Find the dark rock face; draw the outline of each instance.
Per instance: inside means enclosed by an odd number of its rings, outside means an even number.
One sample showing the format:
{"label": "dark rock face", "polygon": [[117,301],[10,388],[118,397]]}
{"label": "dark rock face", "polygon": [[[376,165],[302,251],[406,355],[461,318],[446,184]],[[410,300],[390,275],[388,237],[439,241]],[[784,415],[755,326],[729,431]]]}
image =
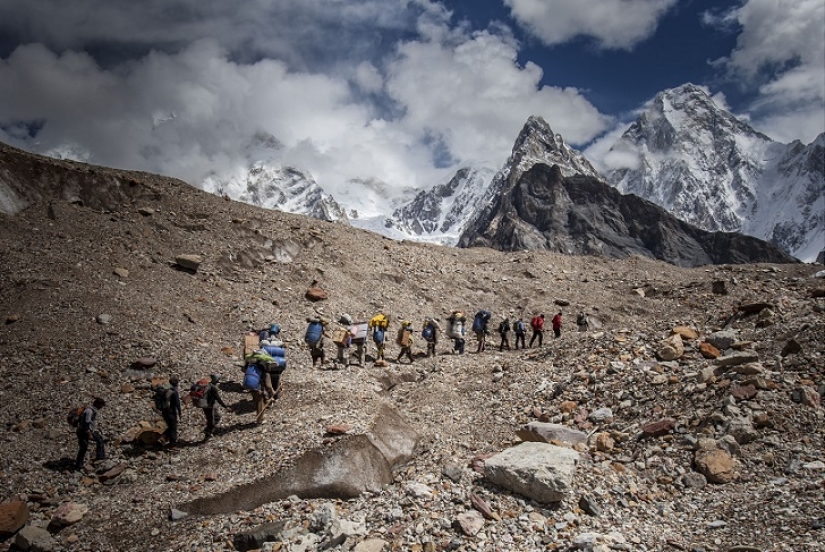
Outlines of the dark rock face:
{"label": "dark rock face", "polygon": [[537,164],[514,182],[510,182],[467,228],[458,242],[461,247],[485,246],[500,250],[543,249],[569,254],[606,256],[614,258],[641,255],[688,267],[710,264],[768,262],[788,263],[796,260],[762,240],[734,233],[706,232],[679,220],[661,208],[634,195],[623,196],[615,189],[595,178],[587,176],[564,177],[559,167]]}

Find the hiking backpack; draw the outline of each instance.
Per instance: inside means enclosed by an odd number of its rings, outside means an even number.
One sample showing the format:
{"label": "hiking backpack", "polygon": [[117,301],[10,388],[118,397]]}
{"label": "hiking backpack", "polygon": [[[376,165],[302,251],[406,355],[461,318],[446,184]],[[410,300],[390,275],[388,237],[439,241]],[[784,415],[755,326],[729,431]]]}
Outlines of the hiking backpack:
{"label": "hiking backpack", "polygon": [[155,408],[160,411],[170,408],[171,406],[172,387],[170,383],[165,382],[160,384],[155,388],[154,401]]}
{"label": "hiking backpack", "polygon": [[505,319],[500,323],[499,328],[499,333],[504,334],[505,334],[511,331],[511,327],[509,322],[510,321]]}
{"label": "hiking backpack", "polygon": [[261,369],[255,364],[251,364],[246,367],[242,384],[243,387],[250,390],[259,390],[262,377]]}
{"label": "hiking backpack", "polygon": [[399,346],[404,347],[410,347],[412,344],[412,330],[407,326],[403,326],[405,327],[400,328],[397,335],[396,342]]}
{"label": "hiking backpack", "polygon": [[490,319],[491,315],[488,311],[482,310],[475,315],[472,327],[472,331],[477,332],[483,331],[485,327],[485,323]]}
{"label": "hiking backpack", "polygon": [[385,331],[383,328],[375,327],[373,331],[372,339],[376,345],[380,345],[384,343],[385,337]]}
{"label": "hiking backpack", "polygon": [[515,333],[519,335],[523,335],[525,332],[525,326],[522,320],[518,320],[515,325]]}
{"label": "hiking backpack", "polygon": [[539,317],[541,316],[534,316],[531,321],[531,326],[533,329],[537,331],[542,329],[543,325],[543,320]]}
{"label": "hiking backpack", "polygon": [[424,325],[424,327],[422,330],[422,338],[428,342],[433,340],[435,333],[435,329],[432,323],[429,322]]}
{"label": "hiking backpack", "polygon": [[189,396],[193,405],[199,408],[208,408],[207,394],[209,385],[211,384],[209,379],[202,379],[194,383],[190,389]]}
{"label": "hiking backpack", "polygon": [[67,415],[67,422],[70,426],[75,427],[79,427],[81,419],[86,408],[85,406],[80,406],[71,409]]}
{"label": "hiking backpack", "polygon": [[317,320],[312,320],[309,324],[306,331],[305,338],[305,342],[312,347],[315,347],[321,339],[323,331],[323,326],[321,322]]}

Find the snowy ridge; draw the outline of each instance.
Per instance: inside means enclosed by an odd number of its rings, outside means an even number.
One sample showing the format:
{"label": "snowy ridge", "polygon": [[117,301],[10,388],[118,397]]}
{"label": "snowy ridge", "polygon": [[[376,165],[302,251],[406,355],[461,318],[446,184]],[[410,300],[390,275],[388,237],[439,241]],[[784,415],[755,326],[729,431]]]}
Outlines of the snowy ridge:
{"label": "snowy ridge", "polygon": [[825,244],[822,239],[823,163],[808,162],[816,143],[806,147],[799,143],[788,146],[773,141],[714,104],[713,100],[699,87],[688,84],[659,94],[612,148],[605,159],[607,181],[623,193],[632,193],[660,205],[681,219],[708,231],[737,231],[767,240],[803,260],[813,260]]}

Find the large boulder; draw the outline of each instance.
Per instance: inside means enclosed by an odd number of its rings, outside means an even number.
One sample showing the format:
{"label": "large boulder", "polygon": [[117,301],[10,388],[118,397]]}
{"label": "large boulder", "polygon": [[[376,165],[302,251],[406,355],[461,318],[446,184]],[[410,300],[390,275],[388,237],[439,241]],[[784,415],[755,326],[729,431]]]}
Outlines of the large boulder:
{"label": "large boulder", "polygon": [[574,474],[579,458],[579,453],[574,450],[545,443],[526,442],[500,452],[484,461],[484,476],[492,483],[542,503],[557,503],[564,499],[571,488]]}
{"label": "large boulder", "polygon": [[660,342],[656,352],[657,358],[664,361],[670,361],[678,359],[682,357],[684,353],[684,344],[681,336],[677,333]]}
{"label": "large boulder", "polygon": [[29,510],[25,501],[12,501],[0,504],[0,539],[7,538],[13,535],[23,527],[29,518]]}

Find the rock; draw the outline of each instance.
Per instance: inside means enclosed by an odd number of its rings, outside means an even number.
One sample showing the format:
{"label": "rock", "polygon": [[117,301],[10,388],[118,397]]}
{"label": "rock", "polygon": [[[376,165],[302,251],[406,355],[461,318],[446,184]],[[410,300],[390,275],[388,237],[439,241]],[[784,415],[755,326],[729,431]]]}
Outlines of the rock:
{"label": "rock", "polygon": [[122,279],[127,279],[129,275],[129,271],[128,270],[124,268],[118,267],[113,270],[113,273]]}
{"label": "rock", "polygon": [[185,270],[196,273],[203,261],[202,257],[199,255],[182,254],[175,257],[175,264],[179,267]]}
{"label": "rock", "polygon": [[700,473],[692,472],[686,472],[682,477],[682,484],[687,488],[698,489],[702,489],[706,486],[707,482],[705,476]]}
{"label": "rock", "polygon": [[327,434],[334,435],[344,435],[348,433],[352,430],[352,426],[345,424],[339,424],[335,425],[328,426],[325,430]]}
{"label": "rock", "polygon": [[802,387],[793,390],[791,397],[792,401],[798,403],[814,408],[819,408],[821,403],[821,398],[818,392],[808,387]]}
{"label": "rock", "polygon": [[612,409],[606,407],[602,407],[589,414],[588,418],[591,422],[596,423],[610,423],[613,419],[613,414]]}
{"label": "rock", "polygon": [[784,357],[794,354],[798,354],[802,352],[802,347],[800,343],[795,339],[790,339],[784,346],[781,352],[781,356]]}
{"label": "rock", "polygon": [[596,435],[595,446],[597,451],[604,452],[609,452],[613,450],[615,445],[614,438],[613,440],[609,433],[601,432]]}
{"label": "rock", "polygon": [[766,370],[762,364],[757,362],[750,362],[750,363],[734,366],[729,372],[736,373],[741,375],[750,376],[756,376],[764,374]]}
{"label": "rock", "polygon": [[725,330],[721,331],[715,332],[705,338],[705,341],[709,343],[721,351],[724,351],[730,348],[737,340],[737,335],[735,331],[729,330]]}
{"label": "rock", "polygon": [[317,281],[313,281],[313,282],[310,286],[305,293],[305,298],[310,301],[315,302],[326,300],[328,297],[326,291],[319,286]]}
{"label": "rock", "polygon": [[559,406],[560,411],[563,413],[570,413],[577,409],[577,404],[573,401],[563,401]]}
{"label": "rock", "polygon": [[6,317],[5,322],[7,324],[12,324],[20,320],[20,315],[18,314],[11,314]]}
{"label": "rock", "polygon": [[489,504],[483,499],[475,493],[471,493],[470,497],[471,501],[471,504],[475,510],[482,514],[483,517],[490,520],[500,520],[500,516],[493,512]]}
{"label": "rock", "polygon": [[734,438],[738,444],[742,445],[747,444],[756,440],[759,438],[759,432],[753,428],[750,419],[742,417],[743,418],[734,418],[729,421],[726,431],[726,433]]}
{"label": "rock", "polygon": [[737,309],[739,311],[748,314],[756,314],[766,309],[772,309],[775,307],[773,305],[766,303],[752,303],[738,306]]}
{"label": "rock", "polygon": [[472,510],[458,516],[454,522],[455,527],[461,531],[465,536],[474,536],[484,527],[484,519],[480,513],[474,510]]}
{"label": "rock", "polygon": [[7,538],[13,535],[25,525],[29,518],[29,510],[25,501],[11,501],[0,504],[0,539]]}
{"label": "rock", "polygon": [[558,424],[539,422],[530,422],[520,430],[517,431],[517,436],[524,441],[531,442],[539,442],[550,443],[554,441],[565,442],[572,444],[583,443],[587,442],[587,434],[583,432]]}
{"label": "rock", "polygon": [[51,525],[62,527],[72,525],[80,521],[86,513],[88,513],[89,509],[86,505],[74,502],[67,502],[60,505],[54,512],[51,519]]}
{"label": "rock", "polygon": [[187,517],[188,513],[174,508],[170,509],[169,518],[172,521],[178,521]]}
{"label": "rock", "polygon": [[727,552],[764,552],[760,548],[752,546],[744,545],[737,545],[732,547],[728,548]]}
{"label": "rock", "polygon": [[684,354],[684,347],[682,339],[679,334],[675,334],[660,342],[656,352],[657,358],[664,361],[670,361],[678,359]]}
{"label": "rock", "polygon": [[443,476],[449,479],[455,483],[460,483],[463,475],[463,468],[456,464],[451,463],[443,467],[441,472]]}
{"label": "rock", "polygon": [[712,282],[712,293],[719,295],[728,295],[727,285],[724,280],[716,280]]}
{"label": "rock", "polygon": [[712,367],[708,367],[699,371],[697,375],[697,381],[704,384],[712,380],[715,376],[715,369]]}
{"label": "rock", "polygon": [[689,327],[685,326],[678,326],[671,330],[672,334],[675,334],[680,336],[682,340],[694,341],[698,339],[699,335],[697,331]]}
{"label": "rock", "polygon": [[674,428],[676,424],[676,420],[669,418],[645,424],[640,427],[643,437],[657,437],[665,435],[671,432]]}
{"label": "rock", "polygon": [[720,367],[728,367],[757,362],[759,359],[757,353],[753,351],[740,351],[728,354],[715,359],[714,364]]}
{"label": "rock", "polygon": [[387,542],[381,539],[377,538],[368,539],[359,543],[354,547],[353,552],[382,552],[386,546]]}
{"label": "rock", "polygon": [[752,399],[756,396],[757,392],[756,386],[752,384],[747,385],[740,385],[732,388],[731,395],[738,401],[748,400]]}
{"label": "rock", "polygon": [[19,531],[16,535],[14,541],[14,546],[25,552],[51,552],[57,549],[57,543],[48,531],[39,527],[32,525],[28,525]]}
{"label": "rock", "polygon": [[542,503],[557,503],[564,499],[571,488],[572,480],[580,455],[574,450],[543,443],[525,442],[496,454],[484,462],[484,474],[490,482]]}
{"label": "rock", "polygon": [[602,512],[600,508],[592,497],[588,495],[582,495],[579,500],[578,507],[587,514],[591,516],[596,517],[600,516]]}
{"label": "rock", "polygon": [[283,520],[258,526],[253,529],[234,534],[233,541],[234,548],[240,552],[245,552],[262,548],[265,542],[275,542],[281,540],[281,535],[287,524],[287,520]]}
{"label": "rock", "polygon": [[723,450],[716,449],[712,450],[700,450],[695,453],[695,463],[698,470],[709,482],[723,484],[732,481],[735,477],[735,461],[729,453]]}
{"label": "rock", "polygon": [[413,482],[406,485],[405,490],[409,495],[419,499],[425,499],[433,497],[433,489],[425,484],[421,483]]}
{"label": "rock", "polygon": [[106,471],[99,476],[99,480],[103,483],[109,481],[118,477],[126,468],[128,464],[122,463]]}
{"label": "rock", "polygon": [[702,356],[707,359],[713,359],[717,358],[721,355],[721,351],[710,343],[704,341],[699,343],[699,351]]}
{"label": "rock", "polygon": [[557,299],[553,302],[558,306],[565,307],[570,305],[570,301],[563,299]]}
{"label": "rock", "polygon": [[147,369],[151,368],[156,365],[157,361],[154,357],[140,357],[133,361],[130,366],[133,369]]}
{"label": "rock", "polygon": [[104,314],[99,314],[96,319],[99,324],[104,325],[108,325],[112,320],[112,316],[108,314],[102,313]]}

